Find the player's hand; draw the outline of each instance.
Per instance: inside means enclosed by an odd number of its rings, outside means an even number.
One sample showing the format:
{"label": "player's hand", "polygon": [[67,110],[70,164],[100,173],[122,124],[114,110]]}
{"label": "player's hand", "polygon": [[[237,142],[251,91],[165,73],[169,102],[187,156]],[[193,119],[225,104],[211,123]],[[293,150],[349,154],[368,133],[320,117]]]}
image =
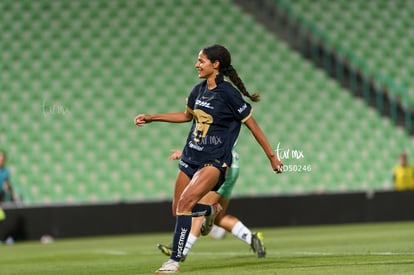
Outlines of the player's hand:
{"label": "player's hand", "polygon": [[177,149],[173,149],[171,150],[172,154],[167,158],[170,160],[177,160],[181,158],[182,152],[182,151]]}
{"label": "player's hand", "polygon": [[151,120],[149,115],[142,114],[140,114],[135,117],[134,122],[136,126],[141,127],[146,123],[150,123],[151,121]]}
{"label": "player's hand", "polygon": [[283,163],[276,157],[278,156],[273,156],[275,157],[272,157],[270,161],[271,161],[271,165],[273,170],[274,170],[274,172],[278,173],[278,174],[283,172]]}

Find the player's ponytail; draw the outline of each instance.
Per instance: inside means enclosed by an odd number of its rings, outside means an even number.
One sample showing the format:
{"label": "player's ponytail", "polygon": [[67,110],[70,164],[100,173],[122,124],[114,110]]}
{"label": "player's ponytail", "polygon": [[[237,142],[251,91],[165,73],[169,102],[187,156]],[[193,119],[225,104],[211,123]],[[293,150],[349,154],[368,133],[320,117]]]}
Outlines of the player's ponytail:
{"label": "player's ponytail", "polygon": [[243,95],[249,98],[254,102],[256,102],[260,100],[260,95],[256,93],[250,94],[245,87],[243,82],[239,76],[237,72],[232,65],[227,66],[229,67],[223,69],[222,71],[224,75],[228,77],[231,81],[239,90]]}
{"label": "player's ponytail", "polygon": [[204,54],[208,57],[211,62],[219,61],[220,65],[219,69],[219,73],[216,77],[216,82],[217,84],[223,81],[223,76],[227,76],[230,80],[238,89],[243,95],[249,98],[253,101],[256,102],[260,100],[260,97],[258,93],[250,94],[247,90],[243,82],[239,76],[237,72],[231,64],[231,56],[228,50],[223,46],[217,44],[207,47],[202,50]]}

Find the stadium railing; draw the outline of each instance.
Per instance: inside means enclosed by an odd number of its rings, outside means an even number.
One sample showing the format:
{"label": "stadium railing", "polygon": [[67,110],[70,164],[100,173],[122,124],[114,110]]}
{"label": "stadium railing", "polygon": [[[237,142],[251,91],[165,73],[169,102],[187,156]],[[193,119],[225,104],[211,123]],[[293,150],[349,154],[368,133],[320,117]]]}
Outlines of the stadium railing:
{"label": "stadium railing", "polygon": [[[276,28],[282,28],[287,25],[287,39],[291,44],[295,44],[312,59],[314,63],[318,64],[335,77],[344,85],[348,87],[356,93],[359,92],[362,97],[368,102],[371,100],[370,93],[373,92],[375,97],[374,101],[374,105],[380,113],[388,115],[396,124],[398,119],[398,109],[402,114],[403,126],[409,134],[414,130],[412,124],[412,107],[407,87],[397,83],[389,76],[369,70],[367,64],[368,61],[358,57],[352,50],[329,39],[327,34],[322,31],[315,23],[308,20],[295,13],[288,2],[284,0],[273,0],[277,7],[276,11],[279,15],[273,16]],[[389,102],[389,108],[385,108],[384,100]]]}

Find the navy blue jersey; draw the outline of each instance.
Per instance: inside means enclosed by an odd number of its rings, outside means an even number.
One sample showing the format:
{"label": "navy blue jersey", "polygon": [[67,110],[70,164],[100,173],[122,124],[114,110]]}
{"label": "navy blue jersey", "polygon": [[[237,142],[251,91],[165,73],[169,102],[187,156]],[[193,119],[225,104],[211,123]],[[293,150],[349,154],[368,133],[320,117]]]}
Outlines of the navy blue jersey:
{"label": "navy blue jersey", "polygon": [[207,164],[213,162],[223,167],[230,166],[232,157],[232,148],[240,132],[241,124],[251,117],[252,109],[250,104],[244,101],[239,91],[231,84],[225,81],[219,83],[216,88],[209,90],[207,86],[207,82],[203,81],[194,87],[187,100],[187,111],[193,115],[193,123],[184,148],[182,156],[182,160],[187,163],[197,165]]}

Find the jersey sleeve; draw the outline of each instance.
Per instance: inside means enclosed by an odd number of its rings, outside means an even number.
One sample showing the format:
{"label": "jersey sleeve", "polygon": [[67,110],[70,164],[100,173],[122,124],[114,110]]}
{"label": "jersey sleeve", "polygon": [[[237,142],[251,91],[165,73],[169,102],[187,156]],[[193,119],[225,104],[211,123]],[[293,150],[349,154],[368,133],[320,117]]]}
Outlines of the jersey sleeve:
{"label": "jersey sleeve", "polygon": [[252,116],[253,109],[251,105],[243,99],[239,91],[232,87],[231,92],[227,93],[223,93],[225,94],[225,99],[230,108],[235,116],[237,118],[243,123],[247,120]]}

